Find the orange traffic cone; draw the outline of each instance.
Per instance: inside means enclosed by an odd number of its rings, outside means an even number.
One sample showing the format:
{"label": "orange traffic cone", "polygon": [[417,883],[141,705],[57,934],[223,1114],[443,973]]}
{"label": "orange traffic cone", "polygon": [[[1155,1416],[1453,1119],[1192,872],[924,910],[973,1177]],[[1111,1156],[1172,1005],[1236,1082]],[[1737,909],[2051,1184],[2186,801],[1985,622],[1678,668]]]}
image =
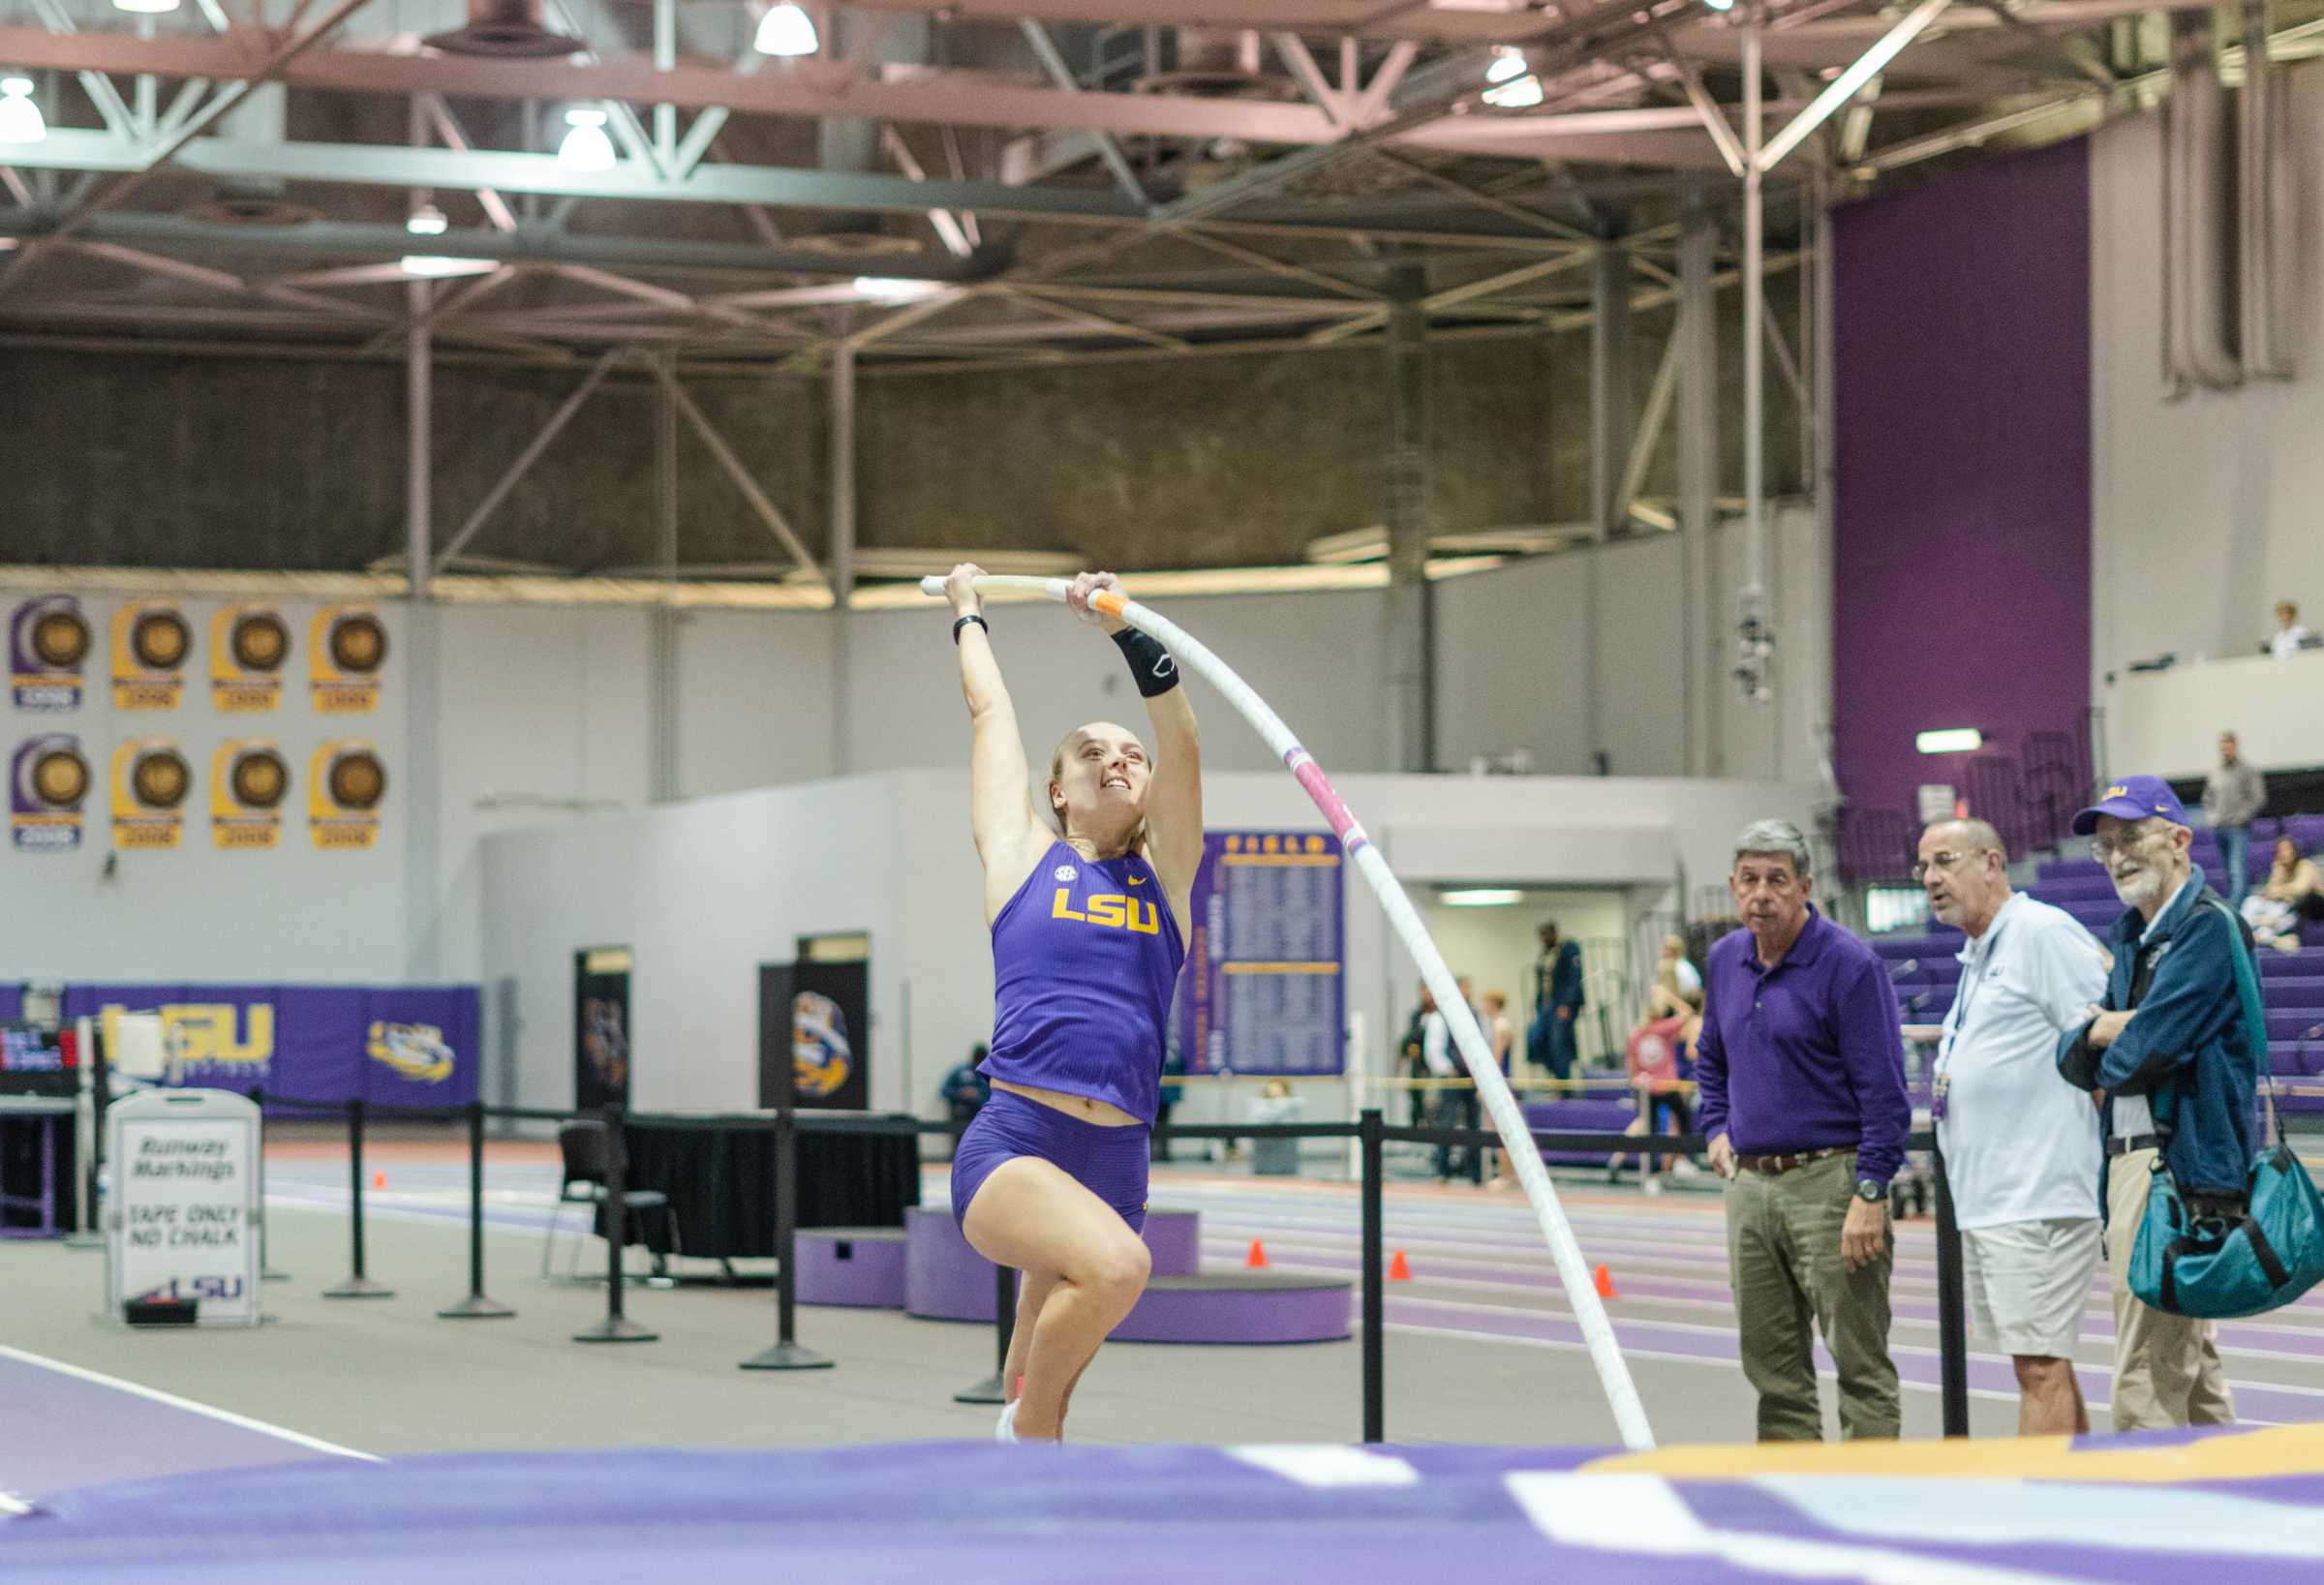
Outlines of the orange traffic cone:
{"label": "orange traffic cone", "polygon": [[1248,1268],[1267,1268],[1269,1265],[1261,1240],[1255,1237],[1251,1243],[1245,1264]]}
{"label": "orange traffic cone", "polygon": [[384,1172],[376,1172],[373,1176],[371,1187],[376,1190],[384,1190],[387,1186]]}
{"label": "orange traffic cone", "polygon": [[1392,1281],[1413,1281],[1412,1273],[1404,1251],[1399,1249],[1394,1251],[1387,1272],[1387,1279]]}
{"label": "orange traffic cone", "polygon": [[1619,1297],[1610,1274],[1609,1265],[1601,1263],[1594,1269],[1594,1285],[1598,1295],[1601,1299],[1611,1300]]}

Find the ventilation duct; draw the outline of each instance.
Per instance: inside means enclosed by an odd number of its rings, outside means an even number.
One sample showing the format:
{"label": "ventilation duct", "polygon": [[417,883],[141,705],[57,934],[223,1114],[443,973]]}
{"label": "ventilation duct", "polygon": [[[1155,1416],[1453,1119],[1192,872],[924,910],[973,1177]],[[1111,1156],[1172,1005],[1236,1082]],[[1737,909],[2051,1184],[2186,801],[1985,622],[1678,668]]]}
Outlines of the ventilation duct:
{"label": "ventilation duct", "polygon": [[423,44],[445,53],[505,58],[553,58],[573,54],[586,48],[582,41],[551,31],[545,23],[542,0],[469,0],[469,18],[465,27],[426,37]]}
{"label": "ventilation duct", "polygon": [[2295,371],[2287,335],[2292,311],[2284,290],[2290,275],[2285,239],[2294,233],[2286,170],[2285,103],[2279,71],[2269,58],[2267,42],[2272,28],[2270,0],[2243,0],[2244,76],[2238,109],[2238,216],[2240,308],[2243,358],[2247,374],[2256,378],[2289,379]]}
{"label": "ventilation duct", "polygon": [[2228,196],[2236,191],[2229,166],[2224,101],[2211,23],[2205,15],[2181,13],[2172,15],[2171,92],[2163,123],[2163,198],[2165,382],[2169,395],[2184,394],[2190,382],[2212,389],[2231,389],[2242,382],[2242,370],[2231,340],[2229,302],[2232,276],[2227,209]]}

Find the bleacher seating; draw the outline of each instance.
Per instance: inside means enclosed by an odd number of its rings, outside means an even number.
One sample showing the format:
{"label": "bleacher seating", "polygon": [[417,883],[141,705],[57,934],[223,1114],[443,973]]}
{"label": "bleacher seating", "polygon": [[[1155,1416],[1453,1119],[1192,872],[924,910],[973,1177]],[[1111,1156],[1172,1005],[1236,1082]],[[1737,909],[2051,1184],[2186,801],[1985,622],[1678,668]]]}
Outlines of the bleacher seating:
{"label": "bleacher seating", "polygon": [[[2305,927],[2301,952],[2261,951],[2259,962],[2273,1070],[2281,1082],[2305,1081],[2299,1087],[2315,1093],[2285,1093],[2278,1097],[2283,1111],[2324,1113],[2324,926]],[[1951,1004],[1960,972],[1956,956],[1965,942],[1961,931],[1940,928],[1925,933],[1877,935],[1871,944],[1890,968],[1906,1022],[1940,1022]],[[2102,940],[2123,909],[2101,866],[2085,856],[2040,862],[2030,895],[2067,911]],[[2290,835],[2306,855],[2324,847],[2324,816],[2307,815],[2262,820],[2255,826],[2248,862],[2254,884],[2266,876],[2278,835]],[[2224,892],[2227,877],[2215,835],[2198,830],[2192,853],[2213,886]]]}

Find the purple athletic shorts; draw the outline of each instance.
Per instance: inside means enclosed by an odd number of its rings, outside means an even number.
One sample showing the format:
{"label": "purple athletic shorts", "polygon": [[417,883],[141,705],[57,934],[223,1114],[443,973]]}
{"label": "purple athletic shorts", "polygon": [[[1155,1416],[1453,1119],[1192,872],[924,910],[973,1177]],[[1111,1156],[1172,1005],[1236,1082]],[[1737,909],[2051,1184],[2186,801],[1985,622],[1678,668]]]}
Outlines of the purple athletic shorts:
{"label": "purple athletic shorts", "polygon": [[989,1175],[1008,1159],[1029,1155],[1055,1165],[1118,1213],[1135,1233],[1144,1231],[1148,1188],[1150,1128],[1144,1125],[1105,1126],[1089,1122],[1012,1092],[996,1087],[959,1140],[951,1172],[951,1202],[956,1223],[963,1221],[969,1203]]}

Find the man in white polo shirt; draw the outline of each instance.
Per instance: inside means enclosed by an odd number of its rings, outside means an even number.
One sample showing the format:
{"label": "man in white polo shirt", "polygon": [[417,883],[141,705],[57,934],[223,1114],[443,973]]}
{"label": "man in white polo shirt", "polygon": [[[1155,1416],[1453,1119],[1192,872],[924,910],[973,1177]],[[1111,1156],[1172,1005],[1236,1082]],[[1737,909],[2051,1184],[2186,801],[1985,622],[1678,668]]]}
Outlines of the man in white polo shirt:
{"label": "man in white polo shirt", "polygon": [[2065,912],[2012,891],[2002,838],[1982,820],[1949,820],[1929,827],[1920,840],[1916,871],[1935,918],[1968,934],[1958,991],[1942,1025],[1935,1073],[1933,1114],[1963,1238],[1967,1285],[1975,1330],[2011,1354],[2020,1388],[2020,1435],[2066,1434],[2090,1429],[2072,1357],[2102,1249],[2098,1195],[2101,1151],[2088,1098],[2059,1077],[2054,1057],[2060,1035],[2083,1022],[2106,983],[2106,964],[2096,941]]}

